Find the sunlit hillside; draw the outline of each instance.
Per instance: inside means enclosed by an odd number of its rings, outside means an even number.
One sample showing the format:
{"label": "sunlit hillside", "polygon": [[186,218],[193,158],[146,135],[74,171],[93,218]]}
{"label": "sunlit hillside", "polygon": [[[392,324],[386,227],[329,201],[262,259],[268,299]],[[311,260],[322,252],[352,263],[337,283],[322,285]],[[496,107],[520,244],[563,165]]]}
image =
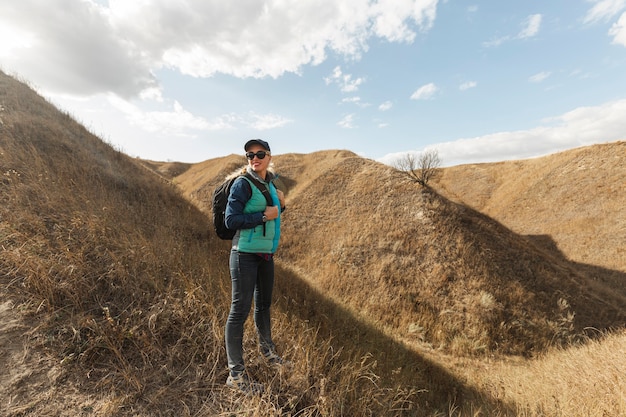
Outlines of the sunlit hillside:
{"label": "sunlit hillside", "polygon": [[[402,173],[344,151],[327,151],[308,155],[280,155],[273,158],[277,171],[285,182],[289,207],[285,215],[283,244],[278,256],[282,264],[305,277],[313,285],[391,335],[412,345],[465,355],[477,355],[493,352],[533,355],[552,345],[579,339],[587,328],[606,329],[624,323],[625,292],[598,283],[578,271],[578,266],[557,253],[548,253],[538,249],[532,240],[508,230],[504,226],[468,207],[454,203],[406,179]],[[197,171],[188,170],[177,179],[190,195],[207,204],[214,181],[214,171],[205,180],[211,187],[196,186],[203,165],[199,163]]]}
{"label": "sunlit hillside", "polygon": [[[533,238],[434,189],[422,189],[399,172],[346,151],[277,155],[273,160],[287,198],[283,238],[277,258],[274,334],[279,349],[294,365],[285,373],[267,368],[257,357],[253,325],[249,320],[245,342],[249,371],[268,388],[261,396],[245,396],[225,387],[226,365],[223,328],[230,300],[230,281],[227,262],[229,244],[212,233],[209,205],[211,191],[230,172],[245,164],[245,159],[234,155],[194,164],[136,160],[115,150],[17,80],[0,73],[0,416],[418,416],[558,416],[621,415],[626,412],[626,365],[624,325],[626,306],[623,286],[612,285],[624,272],[615,269],[611,279],[595,280],[587,273],[599,267],[563,256],[548,237]],[[580,368],[591,367],[581,382]]]}
{"label": "sunlit hillside", "polygon": [[[230,301],[230,283],[227,264],[227,244],[211,234],[209,217],[183,197],[164,172],[150,170],[159,164],[135,160],[105,144],[66,114],[60,112],[25,85],[0,72],[0,172],[0,251],[0,416],[82,415],[115,416],[316,415],[436,415],[460,398],[497,410],[506,406],[483,396],[441,367],[384,335],[314,288],[295,272],[277,267],[277,301],[273,316],[276,343],[294,364],[288,373],[276,373],[257,357],[253,331],[250,326],[245,341],[249,372],[268,388],[261,396],[248,397],[224,386],[227,374],[223,329]],[[383,378],[377,361],[381,351],[396,353],[392,361],[408,364],[416,371],[407,379]],[[337,337],[351,332],[376,341],[379,351]]]}
{"label": "sunlit hillside", "polygon": [[576,262],[626,272],[626,141],[584,147],[535,159],[487,164],[463,165],[444,169],[434,181],[434,187],[448,197],[466,204],[498,220],[516,232],[525,235],[550,237],[566,257]]}
{"label": "sunlit hillside", "polygon": [[220,264],[203,261],[214,245],[208,238],[207,217],[181,197],[178,189],[100,140],[66,114],[61,113],[26,86],[0,72],[0,200],[0,265],[2,322],[10,323],[0,333],[2,348],[0,372],[0,414],[5,416],[28,415],[155,415],[171,415],[182,406],[199,409],[203,402],[196,393],[208,393],[222,369],[214,367],[220,360],[222,312],[206,306],[229,302],[219,279],[225,273]]}

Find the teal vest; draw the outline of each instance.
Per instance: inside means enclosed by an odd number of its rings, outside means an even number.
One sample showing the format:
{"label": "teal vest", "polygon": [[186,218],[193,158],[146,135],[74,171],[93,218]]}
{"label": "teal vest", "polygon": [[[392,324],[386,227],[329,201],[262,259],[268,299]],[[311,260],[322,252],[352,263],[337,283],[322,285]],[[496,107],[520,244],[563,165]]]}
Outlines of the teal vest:
{"label": "teal vest", "polygon": [[[240,252],[253,253],[275,253],[278,246],[280,236],[280,204],[274,183],[269,182],[269,189],[274,205],[278,206],[279,212],[279,218],[265,222],[265,231],[263,224],[250,229],[243,229],[239,230],[239,238],[237,244],[237,248]],[[244,208],[244,214],[254,213],[264,211],[267,204],[265,197],[259,189],[246,178],[250,184],[252,191],[252,195]]]}

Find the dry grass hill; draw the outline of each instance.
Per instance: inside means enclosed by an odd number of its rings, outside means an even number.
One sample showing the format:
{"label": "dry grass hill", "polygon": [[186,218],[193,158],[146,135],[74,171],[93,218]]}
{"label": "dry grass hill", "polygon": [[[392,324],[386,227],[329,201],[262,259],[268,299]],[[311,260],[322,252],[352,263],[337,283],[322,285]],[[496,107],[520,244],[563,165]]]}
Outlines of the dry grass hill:
{"label": "dry grass hill", "polygon": [[[0,353],[0,416],[229,416],[233,415],[348,416],[557,416],[618,415],[626,413],[625,263],[603,259],[576,244],[571,234],[588,240],[583,217],[593,218],[596,235],[614,239],[616,248],[603,252],[623,257],[624,236],[609,232],[615,223],[623,232],[624,167],[608,157],[625,149],[619,142],[611,153],[598,146],[550,157],[527,171],[520,160],[515,174],[537,179],[511,186],[508,168],[481,166],[486,185],[462,181],[471,167],[444,169],[431,190],[419,187],[399,172],[346,151],[278,155],[273,158],[288,205],[278,260],[274,330],[279,348],[295,364],[290,373],[275,373],[256,359],[251,323],[245,340],[251,372],[269,387],[261,397],[244,397],[224,387],[226,364],[222,333],[231,293],[227,265],[228,242],[219,241],[211,232],[209,202],[213,187],[246,160],[234,155],[197,164],[165,163],[132,159],[110,147],[17,80],[0,72]],[[596,168],[586,173],[618,181],[583,197],[567,191],[568,181],[546,183],[547,175],[578,156]],[[596,217],[588,202],[596,203],[618,220]],[[524,217],[507,214],[530,205],[544,208]],[[578,212],[564,211],[558,195],[571,199]],[[560,217],[551,215],[549,197],[562,208]],[[553,192],[538,191],[539,182]]]}
{"label": "dry grass hill", "polygon": [[[548,253],[525,236],[517,234],[490,218],[464,205],[455,203],[408,180],[399,172],[345,151],[327,151],[306,155],[279,155],[273,159],[286,187],[289,209],[285,214],[284,239],[279,255],[280,262],[306,278],[310,284],[401,341],[462,355],[490,352],[531,355],[557,343],[566,343],[581,336],[585,328],[606,329],[624,323],[625,291],[608,286],[581,272],[578,265],[558,253]],[[216,171],[211,165],[223,166],[225,160],[210,160],[183,173],[174,180],[207,211]],[[232,155],[234,167],[242,165],[242,160]],[[615,276],[624,276],[620,271],[613,271]]]}
{"label": "dry grass hill", "polygon": [[[581,266],[585,264],[622,272],[626,270],[626,141],[617,142],[580,148],[540,158],[489,164],[464,165],[445,169],[435,181],[435,187],[448,197],[466,204],[498,220],[514,231],[540,241],[542,236],[551,237],[564,255]],[[602,274],[601,279],[610,279],[610,274]],[[613,283],[620,285],[618,273]]]}

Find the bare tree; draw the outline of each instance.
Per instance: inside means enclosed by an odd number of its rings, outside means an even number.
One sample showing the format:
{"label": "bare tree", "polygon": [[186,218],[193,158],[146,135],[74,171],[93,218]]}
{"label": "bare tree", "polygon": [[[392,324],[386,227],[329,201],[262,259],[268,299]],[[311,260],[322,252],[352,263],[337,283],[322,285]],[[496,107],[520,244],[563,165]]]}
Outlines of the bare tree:
{"label": "bare tree", "polygon": [[411,178],[423,186],[426,186],[427,184],[441,164],[441,160],[436,149],[433,149],[422,152],[421,154],[417,155],[413,153],[407,153],[397,161],[394,165],[395,168],[404,172]]}

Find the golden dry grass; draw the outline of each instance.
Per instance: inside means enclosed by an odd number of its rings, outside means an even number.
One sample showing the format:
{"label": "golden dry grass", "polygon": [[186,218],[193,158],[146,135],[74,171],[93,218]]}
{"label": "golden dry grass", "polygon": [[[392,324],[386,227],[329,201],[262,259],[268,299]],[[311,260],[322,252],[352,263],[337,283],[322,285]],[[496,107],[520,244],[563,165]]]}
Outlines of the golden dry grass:
{"label": "golden dry grass", "polygon": [[496,361],[486,365],[478,377],[473,377],[482,390],[506,402],[516,404],[516,414],[525,417],[554,416],[626,416],[626,334],[622,331],[570,349],[554,349],[536,359],[529,361]]}
{"label": "golden dry grass", "polygon": [[[329,296],[353,310],[398,339],[460,354],[479,354],[492,351],[530,355],[556,343],[566,343],[577,338],[586,326],[602,329],[623,323],[624,293],[597,283],[577,270],[577,265],[557,254],[538,250],[532,242],[475,211],[452,202],[407,180],[401,173],[344,151],[329,151],[306,155],[279,155],[274,160],[284,180],[291,184],[287,189],[289,208],[284,217],[284,239],[278,258]],[[185,172],[177,181],[190,194],[202,203],[202,190],[192,188]]]}
{"label": "golden dry grass", "polygon": [[[418,399],[423,397],[432,401],[426,413],[444,403],[441,394],[419,396],[421,388],[380,382],[375,370],[377,361],[365,350],[338,342],[333,336],[343,326],[365,333],[394,349],[396,343],[373,331],[313,290],[293,272],[279,268],[279,280],[289,280],[275,310],[276,340],[295,365],[291,374],[275,374],[258,360],[250,327],[245,341],[250,372],[271,388],[259,398],[242,397],[224,386],[227,371],[223,343],[223,328],[230,300],[226,242],[219,241],[210,231],[209,217],[183,198],[172,184],[146,169],[145,163],[129,158],[101,141],[65,114],[60,113],[31,90],[10,77],[0,74],[1,131],[0,142],[1,199],[0,212],[0,269],[2,309],[0,320],[12,323],[0,339],[3,351],[0,379],[0,397],[9,399],[0,407],[0,415],[123,415],[144,416],[283,415],[366,415],[370,413],[400,415],[416,410]],[[324,319],[340,311],[341,322]],[[17,338],[16,328],[33,329]]]}
{"label": "golden dry grass", "polygon": [[[419,187],[394,170],[344,151],[278,155],[274,160],[289,207],[284,216],[284,237],[278,257],[274,330],[279,348],[295,363],[292,372],[275,374],[258,361],[250,322],[245,342],[250,371],[271,389],[261,397],[242,397],[223,387],[227,369],[222,336],[230,295],[227,261],[228,242],[219,241],[210,230],[208,203],[214,186],[246,160],[234,155],[191,165],[131,159],[107,145],[17,81],[0,72],[0,252],[0,321],[6,323],[0,343],[9,353],[0,356],[0,396],[9,399],[0,405],[1,416],[61,415],[178,416],[248,415],[335,416],[497,416],[618,415],[624,412],[625,336],[623,332],[625,307],[624,270],[597,263],[590,265],[560,249],[559,237],[548,232],[568,225],[546,215],[553,228],[529,232],[468,207],[441,181],[432,190]],[[595,199],[621,216],[619,195],[597,194]],[[605,218],[594,226],[606,234],[612,223]],[[479,193],[484,208],[494,189]],[[576,372],[587,363],[584,384]],[[593,160],[594,147],[584,157]]]}
{"label": "golden dry grass", "polygon": [[444,169],[434,182],[434,187],[448,197],[463,202],[496,219],[518,233],[529,235],[548,235],[557,243],[558,249],[573,261],[620,271],[626,271],[626,207],[623,200],[626,193],[626,142],[621,141],[576,149],[540,158],[489,164],[470,164]]}

